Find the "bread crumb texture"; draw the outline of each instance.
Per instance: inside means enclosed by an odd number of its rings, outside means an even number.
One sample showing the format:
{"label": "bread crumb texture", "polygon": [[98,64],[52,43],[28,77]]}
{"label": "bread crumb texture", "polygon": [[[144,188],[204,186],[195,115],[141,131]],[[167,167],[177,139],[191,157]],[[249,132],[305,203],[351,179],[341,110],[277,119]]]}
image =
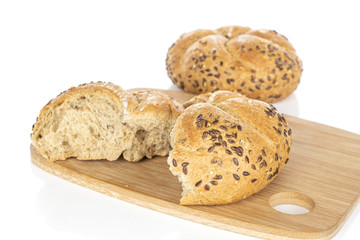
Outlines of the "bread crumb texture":
{"label": "bread crumb texture", "polygon": [[100,82],[93,82],[73,87],[59,95],[42,108],[33,129],[31,136],[32,143],[40,154],[51,161],[62,160],[72,157],[82,160],[106,159],[111,161],[116,160],[122,155],[128,161],[135,162],[145,157],[150,158],[156,155],[164,156],[168,155],[170,148],[170,132],[177,118],[183,110],[182,106],[172,98],[162,93],[155,91],[139,91],[132,93],[125,91],[115,84]]}
{"label": "bread crumb texture", "polygon": [[173,148],[168,159],[168,163],[173,174],[179,178],[183,188],[182,198],[179,202],[183,205],[216,205],[232,203],[246,198],[259,191],[275,179],[288,161],[291,147],[291,138],[292,132],[287,123],[284,116],[280,113],[270,104],[260,101],[250,99],[240,94],[227,91],[218,91],[211,94],[206,94],[195,97],[183,105],[187,107],[177,120],[171,134],[171,143]]}
{"label": "bread crumb texture", "polygon": [[228,26],[213,30],[204,30],[202,29],[181,35],[179,39],[170,47],[167,55],[166,64],[168,75],[175,84],[186,92],[198,94],[220,90],[227,90],[240,93],[250,98],[270,102],[280,101],[290,95],[298,86],[302,72],[302,63],[288,39],[274,30],[253,30],[247,27],[233,26]]}

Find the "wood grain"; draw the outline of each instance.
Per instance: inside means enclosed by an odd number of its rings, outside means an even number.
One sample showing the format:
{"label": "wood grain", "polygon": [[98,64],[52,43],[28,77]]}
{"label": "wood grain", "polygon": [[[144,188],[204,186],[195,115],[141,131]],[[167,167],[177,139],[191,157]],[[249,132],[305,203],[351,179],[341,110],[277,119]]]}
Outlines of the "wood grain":
{"label": "wood grain", "polygon": [[[96,161],[80,161],[73,159],[51,163],[37,154],[35,149],[31,145],[31,155],[33,163],[46,171],[65,179],[104,194],[161,212],[226,230],[267,239],[331,239],[341,227],[359,201],[360,185],[360,136],[352,133],[293,117],[287,116],[288,121],[293,131],[293,144],[289,162],[282,172],[269,186],[253,196],[240,202],[222,206],[182,206],[178,205],[181,194],[181,185],[168,169],[165,157],[156,157],[152,159],[146,159],[136,163],[130,163],[122,159],[112,162],[102,160]],[[274,210],[271,206],[281,203],[291,203],[300,205],[310,209],[310,213],[299,215],[285,214]],[[161,90],[183,103],[193,95],[181,92]]]}

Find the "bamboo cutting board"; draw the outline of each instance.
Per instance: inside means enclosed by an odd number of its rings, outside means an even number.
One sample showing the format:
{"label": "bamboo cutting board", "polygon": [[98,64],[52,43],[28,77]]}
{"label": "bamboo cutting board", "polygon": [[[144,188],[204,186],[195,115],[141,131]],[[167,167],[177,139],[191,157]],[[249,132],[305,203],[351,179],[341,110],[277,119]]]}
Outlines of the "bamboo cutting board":
{"label": "bamboo cutting board", "polygon": [[[121,159],[111,162],[102,160],[98,161],[80,161],[73,159],[51,163],[37,154],[35,149],[31,145],[31,155],[33,163],[46,171],[65,179],[104,194],[161,212],[226,230],[257,237],[269,239],[329,239],[334,236],[344,223],[360,199],[360,136],[338,129],[294,117],[286,116],[293,131],[293,143],[289,162],[278,177],[264,189],[250,198],[229,205],[219,206],[182,206],[178,205],[181,194],[181,185],[168,169],[166,157],[156,157],[152,159],[145,159],[136,163],[130,163]],[[296,215],[285,214],[274,210],[272,206],[285,203],[300,205],[310,210],[308,214]],[[181,102],[190,99],[193,95],[181,92],[161,90]]]}

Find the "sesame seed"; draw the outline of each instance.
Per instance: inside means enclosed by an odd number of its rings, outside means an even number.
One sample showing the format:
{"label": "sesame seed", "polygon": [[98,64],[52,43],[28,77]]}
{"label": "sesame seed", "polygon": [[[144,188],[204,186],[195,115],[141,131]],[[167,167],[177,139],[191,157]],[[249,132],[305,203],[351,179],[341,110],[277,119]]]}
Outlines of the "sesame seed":
{"label": "sesame seed", "polygon": [[282,134],[281,130],[276,128],[274,125],[273,128],[280,136]]}
{"label": "sesame seed", "polygon": [[216,181],[211,181],[209,182],[213,185],[218,185],[218,182]]}
{"label": "sesame seed", "polygon": [[263,166],[264,168],[265,163],[264,165],[264,162],[261,162],[259,166],[259,168],[260,170]]}
{"label": "sesame seed", "polygon": [[202,135],[203,140],[204,139],[208,136],[208,132],[204,132]]}
{"label": "sesame seed", "polygon": [[187,162],[183,162],[181,165],[184,167],[188,166],[190,164]]}
{"label": "sesame seed", "polygon": [[218,180],[222,179],[222,175],[217,175],[212,179]]}
{"label": "sesame seed", "polygon": [[204,121],[200,121],[196,122],[197,129],[200,130],[202,127]]}
{"label": "sesame seed", "polygon": [[261,151],[264,157],[265,155],[266,157],[266,153],[264,147]]}
{"label": "sesame seed", "polygon": [[233,154],[230,150],[226,149],[225,148],[225,153],[227,153],[229,155],[233,155]]}
{"label": "sesame seed", "polygon": [[177,167],[177,162],[174,158],[172,161],[174,167]]}
{"label": "sesame seed", "polygon": [[211,123],[214,125],[215,125],[220,121],[216,119]]}
{"label": "sesame seed", "polygon": [[219,128],[223,130],[228,131],[227,127],[223,125],[219,125],[221,126]]}
{"label": "sesame seed", "polygon": [[202,180],[198,181],[195,185],[197,188],[202,182]]}
{"label": "sesame seed", "polygon": [[233,174],[234,179],[236,180],[240,180],[240,178],[237,174]]}
{"label": "sesame seed", "polygon": [[212,146],[208,149],[208,151],[209,153],[213,151],[215,147],[215,145],[214,145]]}

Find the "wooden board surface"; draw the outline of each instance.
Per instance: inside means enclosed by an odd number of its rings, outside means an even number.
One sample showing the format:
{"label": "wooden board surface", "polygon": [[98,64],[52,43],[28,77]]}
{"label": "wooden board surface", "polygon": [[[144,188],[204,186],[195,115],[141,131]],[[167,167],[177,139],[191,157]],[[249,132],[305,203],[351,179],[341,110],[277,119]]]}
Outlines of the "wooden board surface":
{"label": "wooden board surface", "polygon": [[[293,131],[293,143],[289,162],[279,176],[267,187],[253,196],[240,202],[222,206],[179,206],[179,201],[182,189],[176,177],[172,175],[167,164],[166,157],[156,157],[152,159],[145,159],[136,163],[130,163],[122,159],[112,162],[102,160],[96,161],[80,161],[73,159],[51,163],[37,154],[35,149],[31,145],[31,155],[33,163],[46,171],[65,179],[104,194],[161,212],[204,224],[238,233],[269,239],[330,239],[339,230],[358,202],[360,197],[360,136],[349,132],[294,117],[286,116]],[[283,203],[293,203],[311,209],[309,213],[300,215],[285,214],[275,210],[270,206]],[[181,102],[189,99],[192,95],[181,92],[161,90]]]}

